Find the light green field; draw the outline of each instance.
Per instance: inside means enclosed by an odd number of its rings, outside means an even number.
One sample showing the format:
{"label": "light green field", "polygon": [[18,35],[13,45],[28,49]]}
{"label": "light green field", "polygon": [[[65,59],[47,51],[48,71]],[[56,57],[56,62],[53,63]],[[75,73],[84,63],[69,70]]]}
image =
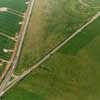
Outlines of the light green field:
{"label": "light green field", "polygon": [[18,73],[22,72],[29,67],[35,63],[39,60],[45,55],[52,49],[62,41],[66,38],[67,38],[74,32],[78,29],[90,19],[90,16],[92,16],[99,10],[97,9],[93,9],[89,7],[84,7],[84,6],[80,4],[78,0],[44,0],[43,2],[40,0],[36,0],[33,10],[33,12],[28,29],[22,50],[22,51],[18,65],[16,71],[16,73]]}
{"label": "light green field", "polygon": [[100,23],[100,16],[99,18],[86,28],[78,35],[67,44],[63,46],[60,50],[53,55],[52,56],[49,60],[43,63],[39,68],[35,70],[18,84],[7,93],[3,98],[3,100],[99,100],[100,98],[100,73],[100,45],[100,27],[99,29]]}
{"label": "light green field", "polygon": [[[14,14],[12,14],[8,12],[0,12],[0,32],[1,32],[10,36],[14,36],[13,37],[17,34],[15,33],[18,33],[20,29],[19,21],[20,23],[22,21],[22,17],[20,17]],[[25,10],[27,5],[25,3],[26,0],[0,0],[0,8],[3,7],[9,8],[13,10],[19,11],[19,12],[23,13]],[[12,10],[8,10],[10,11]]]}

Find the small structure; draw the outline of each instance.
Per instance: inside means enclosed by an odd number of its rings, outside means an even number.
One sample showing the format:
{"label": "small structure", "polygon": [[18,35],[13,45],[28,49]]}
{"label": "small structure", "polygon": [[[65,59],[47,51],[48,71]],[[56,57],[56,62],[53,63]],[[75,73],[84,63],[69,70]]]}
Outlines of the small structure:
{"label": "small structure", "polygon": [[8,50],[7,49],[3,49],[3,52],[8,53]]}
{"label": "small structure", "polygon": [[14,50],[7,49],[3,49],[3,52],[7,53],[10,52],[10,53],[14,51]]}
{"label": "small structure", "polygon": [[19,26],[20,25],[24,22],[19,22]]}
{"label": "small structure", "polygon": [[1,7],[0,10],[0,12],[7,12],[8,10],[9,9],[5,7]]}
{"label": "small structure", "polygon": [[31,1],[27,1],[26,4],[29,4],[30,2]]}

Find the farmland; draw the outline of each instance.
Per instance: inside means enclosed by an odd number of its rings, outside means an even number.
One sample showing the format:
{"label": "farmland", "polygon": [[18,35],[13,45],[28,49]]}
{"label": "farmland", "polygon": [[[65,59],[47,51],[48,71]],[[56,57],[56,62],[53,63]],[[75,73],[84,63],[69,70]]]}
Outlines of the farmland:
{"label": "farmland", "polygon": [[60,50],[53,55],[52,55],[50,59],[42,64],[39,68],[35,70],[23,80],[15,87],[13,88],[5,95],[3,100],[23,100],[21,99],[28,100],[34,100],[32,99],[39,100],[67,100],[65,99],[72,100],[98,100],[99,97],[100,99],[99,91],[100,93],[100,83],[99,85],[100,79],[100,70],[99,65],[100,67],[100,60],[99,62],[100,56],[100,45],[99,47],[100,41],[100,28],[99,30],[100,22],[100,17],[97,19],[90,25],[81,32],[73,39],[67,44],[63,46]]}
{"label": "farmland", "polygon": [[20,31],[20,28],[22,23],[21,23],[23,19],[24,13],[26,9],[27,5],[24,3],[27,1],[23,0],[16,0],[18,1],[10,0],[0,0],[0,73],[1,71],[0,75],[1,74],[3,70],[1,70],[5,68],[5,65],[7,65],[12,55],[17,39],[19,31]]}

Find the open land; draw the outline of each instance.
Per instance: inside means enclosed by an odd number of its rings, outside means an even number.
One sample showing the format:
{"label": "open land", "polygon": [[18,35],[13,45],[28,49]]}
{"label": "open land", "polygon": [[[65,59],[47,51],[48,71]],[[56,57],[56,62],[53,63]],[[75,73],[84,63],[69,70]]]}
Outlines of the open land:
{"label": "open land", "polygon": [[[49,57],[49,59],[35,69],[27,76],[22,80],[14,87],[4,95],[3,100],[58,100],[99,100],[100,96],[99,95],[100,91],[99,87],[100,87],[99,83],[100,81],[99,77],[100,77],[99,71],[100,61],[99,53],[100,49],[100,27],[99,29],[100,23],[100,17],[96,19],[86,27],[79,32],[79,34],[72,39],[56,52]],[[100,7],[99,6],[100,1],[96,0],[95,1],[91,0],[68,0],[68,2],[65,0],[57,1],[59,0],[50,1],[52,0],[44,0],[44,3],[40,0],[36,0],[35,3],[27,32],[24,42],[19,61],[16,70],[15,74],[20,74],[35,64],[48,54],[51,50],[55,48],[63,41],[73,35],[74,32],[79,29],[84,25],[98,12]],[[14,43],[13,45],[11,41],[10,40],[11,47],[9,48],[13,48]],[[9,54],[5,55],[5,56],[9,57]],[[83,4],[87,4],[89,6],[87,6]],[[8,36],[9,34],[5,32]],[[3,41],[6,39],[2,40]]]}

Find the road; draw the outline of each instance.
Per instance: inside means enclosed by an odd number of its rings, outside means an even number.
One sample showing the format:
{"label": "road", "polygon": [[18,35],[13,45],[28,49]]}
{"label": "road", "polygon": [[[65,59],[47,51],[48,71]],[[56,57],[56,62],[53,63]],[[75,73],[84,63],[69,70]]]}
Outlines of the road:
{"label": "road", "polygon": [[85,28],[94,21],[100,16],[100,12],[99,11],[96,15],[91,18],[91,20],[90,20],[75,32],[69,37],[55,48],[50,52],[42,59],[37,63],[27,70],[25,71],[19,76],[12,80],[8,86],[8,87],[1,91],[0,92],[0,96],[1,96],[6,92],[13,86],[18,82],[24,78],[24,77],[30,73],[35,69],[40,66],[43,62],[50,58],[50,56],[60,49],[62,47],[72,39],[76,36]]}
{"label": "road", "polygon": [[5,78],[2,82],[0,86],[0,92],[2,92],[5,88],[7,84],[10,80],[14,71],[16,67],[16,65],[18,61],[21,50],[23,43],[23,42],[25,35],[29,22],[32,11],[33,6],[35,2],[35,0],[31,0],[29,5],[28,6],[24,20],[23,24],[21,28],[21,32],[20,30],[18,41],[19,41],[17,44],[17,48],[18,48],[15,59],[14,60],[10,69],[5,77]]}

